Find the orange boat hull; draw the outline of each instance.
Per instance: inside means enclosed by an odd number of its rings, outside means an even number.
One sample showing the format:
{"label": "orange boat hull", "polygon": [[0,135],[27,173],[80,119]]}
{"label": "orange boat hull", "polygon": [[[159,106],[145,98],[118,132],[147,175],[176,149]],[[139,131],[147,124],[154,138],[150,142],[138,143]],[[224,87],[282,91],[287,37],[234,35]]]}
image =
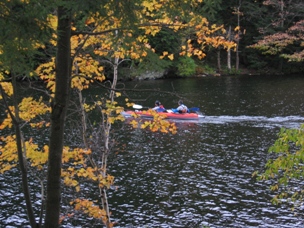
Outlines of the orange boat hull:
{"label": "orange boat hull", "polygon": [[[157,114],[164,116],[166,120],[167,119],[172,119],[189,120],[197,120],[199,117],[199,115],[195,113],[181,113],[183,114],[176,113],[172,113],[162,112]],[[146,112],[138,111],[125,111],[121,113],[126,117],[132,117],[133,114],[139,115],[142,118],[153,118],[153,115]]]}

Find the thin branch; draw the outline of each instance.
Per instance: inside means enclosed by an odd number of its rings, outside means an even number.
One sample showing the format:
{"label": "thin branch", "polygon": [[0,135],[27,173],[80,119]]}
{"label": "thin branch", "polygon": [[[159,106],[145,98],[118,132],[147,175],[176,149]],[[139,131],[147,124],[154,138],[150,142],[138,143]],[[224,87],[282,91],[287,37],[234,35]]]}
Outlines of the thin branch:
{"label": "thin branch", "polygon": [[[126,28],[121,27],[123,28],[115,28],[102,31],[98,32],[92,32],[80,31],[78,32],[72,31],[72,36],[75,35],[88,35],[93,36],[105,34],[117,31],[117,30],[122,31],[134,30],[130,27],[124,27]],[[182,25],[178,24],[174,25],[175,24],[159,23],[147,23],[143,24],[140,24],[136,27],[141,28],[152,26],[163,27],[167,27],[171,26],[175,27],[179,27]]]}
{"label": "thin branch", "polygon": [[9,114],[12,119],[12,121],[16,124],[18,124],[18,122],[15,116],[10,109],[6,98],[6,95],[3,88],[1,84],[0,85],[0,89],[3,100],[5,107],[7,110]]}
{"label": "thin branch", "polygon": [[74,62],[75,57],[76,57],[81,50],[82,48],[85,44],[89,37],[89,34],[84,40],[82,44],[81,45],[77,47],[75,54],[71,57],[71,62]]}
{"label": "thin branch", "polygon": [[33,89],[33,90],[41,92],[45,94],[51,99],[53,99],[53,98],[50,93],[46,90],[45,89],[41,89],[34,87],[30,84],[32,84],[32,83],[29,84],[29,88]]}

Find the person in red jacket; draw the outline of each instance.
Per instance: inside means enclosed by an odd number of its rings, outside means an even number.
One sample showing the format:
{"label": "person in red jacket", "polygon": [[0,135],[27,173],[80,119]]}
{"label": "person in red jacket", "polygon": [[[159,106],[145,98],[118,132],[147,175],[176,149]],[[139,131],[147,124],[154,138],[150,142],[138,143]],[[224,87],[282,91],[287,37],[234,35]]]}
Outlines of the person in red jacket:
{"label": "person in red jacket", "polygon": [[155,110],[157,112],[165,112],[166,109],[164,107],[161,103],[160,101],[156,100],[155,103],[155,107],[151,110]]}

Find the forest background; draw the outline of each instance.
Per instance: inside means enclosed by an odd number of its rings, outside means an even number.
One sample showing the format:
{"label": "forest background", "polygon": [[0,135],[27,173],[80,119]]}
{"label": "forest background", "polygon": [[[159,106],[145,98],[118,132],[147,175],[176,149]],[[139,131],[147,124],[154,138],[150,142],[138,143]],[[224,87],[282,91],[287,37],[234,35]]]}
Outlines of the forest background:
{"label": "forest background", "polygon": [[[146,58],[140,61],[125,61],[119,65],[119,79],[123,80],[183,76],[196,76],[238,74],[287,74],[300,73],[304,71],[302,62],[303,58],[303,2],[298,0],[286,1],[281,0],[253,1],[235,0],[237,1],[205,0],[194,11],[203,18],[201,24],[207,23],[209,26],[218,25],[226,32],[222,33],[218,28],[210,37],[218,40],[212,45],[207,41],[204,46],[197,40],[198,36],[193,25],[178,31],[167,26],[163,26],[158,32],[154,31],[146,37],[154,52],[148,52]],[[50,46],[45,46],[32,64],[33,68],[49,60],[52,56]],[[104,61],[100,64],[104,66],[104,75],[108,78],[113,78],[112,65]],[[227,50],[221,43],[222,39],[235,42],[236,46]],[[23,17],[19,25],[25,29],[29,22]],[[20,19],[25,12],[21,12],[19,8],[15,6],[14,13],[19,14]],[[183,47],[188,53],[180,54]],[[168,56],[161,59],[162,54]]]}
{"label": "forest background", "polygon": [[[108,227],[112,227],[111,215],[107,199],[107,190],[114,184],[114,177],[108,174],[107,165],[108,157],[115,143],[111,138],[111,124],[124,119],[120,114],[123,109],[122,105],[131,106],[133,102],[126,99],[126,104],[118,104],[116,99],[123,91],[116,88],[117,80],[128,80],[149,72],[160,72],[164,75],[182,76],[250,73],[250,69],[257,73],[303,73],[303,59],[304,4],[301,0],[287,1],[282,0],[260,1],[224,1],[218,0],[150,1],[107,1],[101,0],[92,2],[52,0],[48,1],[30,0],[8,0],[0,2],[0,64],[0,96],[2,107],[6,114],[1,124],[0,164],[1,173],[8,172],[19,165],[27,213],[31,227],[58,227],[60,223],[66,222],[75,214],[70,211],[82,211],[90,217],[101,221]],[[174,134],[177,129],[154,112],[155,117],[153,121],[140,123],[139,127]],[[43,82],[34,90],[41,92],[41,97],[37,99],[20,93],[18,82],[22,80]],[[41,208],[33,208],[31,191],[27,180],[33,175],[40,178],[37,184],[41,186]],[[88,103],[82,98],[82,91],[88,88],[93,83],[108,89],[108,94],[98,97]],[[99,190],[97,200],[88,200],[81,190],[81,182],[88,181],[97,185]],[[70,204],[62,211],[61,198],[63,183],[75,191],[76,199],[70,199]],[[45,144],[40,145],[24,131],[45,131],[46,128],[49,134],[45,137]],[[77,114],[78,125],[72,129],[65,129],[66,122],[71,121],[67,114]],[[100,112],[100,121],[92,123],[89,118],[89,112]],[[66,132],[79,135],[70,143],[64,136]],[[76,94],[71,101],[71,93]],[[139,122],[132,122],[136,127]],[[106,79],[112,79],[102,84]],[[29,83],[30,88],[35,84]]]}

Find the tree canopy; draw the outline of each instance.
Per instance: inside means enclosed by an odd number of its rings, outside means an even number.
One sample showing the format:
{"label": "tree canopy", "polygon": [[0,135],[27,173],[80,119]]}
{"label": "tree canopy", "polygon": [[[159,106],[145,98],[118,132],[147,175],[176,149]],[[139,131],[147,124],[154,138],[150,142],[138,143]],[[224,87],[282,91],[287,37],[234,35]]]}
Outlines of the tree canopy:
{"label": "tree canopy", "polygon": [[[14,128],[15,134],[1,135],[1,172],[7,172],[18,164],[21,172],[24,194],[31,227],[42,226],[42,217],[36,219],[38,214],[43,215],[44,208],[41,204],[41,212],[33,211],[28,182],[28,169],[45,172],[46,180],[46,197],[42,196],[42,202],[46,201],[44,227],[57,227],[67,216],[60,211],[62,186],[61,178],[66,185],[74,188],[75,192],[82,191],[79,183],[80,179],[94,181],[100,190],[100,200],[97,204],[83,196],[71,200],[75,210],[80,210],[92,217],[101,220],[108,227],[112,227],[106,192],[113,183],[114,177],[107,173],[107,161],[110,151],[111,126],[114,122],[124,120],[120,114],[123,109],[115,100],[121,94],[116,92],[118,65],[126,61],[135,60],[139,62],[146,58],[149,52],[154,52],[154,48],[149,43],[148,36],[156,36],[164,27],[174,32],[184,31],[178,53],[171,53],[165,50],[160,53],[160,57],[172,60],[178,55],[201,58],[205,56],[204,50],[207,46],[233,48],[235,43],[225,40],[223,26],[212,25],[195,10],[202,1],[98,1],[91,4],[80,1],[54,1],[44,2],[27,0],[28,1],[1,1],[1,23],[2,27],[0,52],[1,72],[0,78],[1,100],[6,108],[7,117],[2,122],[1,129]],[[80,142],[77,147],[72,145],[65,145],[64,135],[66,124],[69,120],[67,116],[72,90],[78,94],[78,114],[80,122]],[[101,82],[105,80],[104,69],[105,62],[113,67],[113,78],[108,95],[99,98],[92,104],[86,104],[82,97],[82,90],[89,88],[91,83]],[[17,80],[21,77],[35,77],[44,82],[43,95],[47,94],[47,100],[41,96],[38,100],[29,95],[21,95],[17,88]],[[175,126],[162,119],[159,115],[155,114],[154,121],[141,123],[141,127],[164,132],[176,132]],[[48,128],[51,135],[46,138],[46,144],[41,145],[33,138],[22,133],[27,128],[37,131]],[[89,129],[87,112],[99,111],[101,118],[97,128]],[[100,144],[96,147],[91,146],[93,129],[99,132],[96,139]],[[128,106],[133,104],[126,100]],[[44,185],[42,179],[41,184],[42,190]],[[101,160],[100,165],[96,160]]]}
{"label": "tree canopy", "polygon": [[[0,100],[6,109],[6,116],[0,126],[1,130],[8,129],[9,134],[1,135],[0,172],[6,172],[19,165],[22,177],[22,185],[31,227],[42,226],[43,220],[45,227],[56,227],[70,217],[60,210],[62,186],[61,180],[76,192],[81,192],[80,180],[94,182],[100,191],[100,197],[97,202],[88,200],[85,195],[71,200],[74,210],[80,210],[92,217],[100,220],[108,227],[112,227],[106,192],[113,183],[114,177],[108,174],[107,168],[108,156],[111,151],[110,141],[112,123],[124,120],[120,114],[124,107],[132,105],[132,101],[126,99],[124,104],[118,104],[117,97],[122,96],[116,87],[120,65],[145,67],[143,63],[158,62],[158,66],[168,67],[170,61],[177,61],[182,66],[191,66],[191,69],[176,68],[180,75],[192,75],[195,71],[196,63],[213,54],[213,50],[239,50],[249,46],[260,50],[264,53],[283,57],[291,61],[303,61],[303,3],[299,0],[289,1],[261,1],[255,2],[241,1],[237,3],[217,1],[187,0],[164,0],[127,1],[105,0],[89,1],[53,0],[49,1],[29,0],[6,0],[0,2]],[[41,204],[41,212],[34,212],[28,184],[28,170],[43,171],[47,182],[47,195],[42,197],[42,201],[46,200],[46,210]],[[70,121],[67,115],[71,106],[71,93],[77,94],[74,107],[79,119],[79,136],[80,142],[76,145],[69,145],[64,138],[66,124]],[[100,97],[88,104],[82,96],[82,91],[88,89],[92,83],[102,83],[108,76],[108,67],[112,79],[106,95]],[[37,88],[41,93],[39,98],[21,94],[17,86],[19,79],[38,80],[43,83],[43,88]],[[154,121],[140,123],[141,127],[156,131],[176,133],[176,127],[155,114]],[[34,138],[24,134],[25,129],[36,131],[47,128],[50,133],[42,146]],[[90,123],[88,113],[96,111],[101,115],[100,122],[95,125]],[[256,45],[246,35],[247,26],[251,37],[258,37]],[[266,16],[264,21],[252,20]],[[227,30],[232,26],[232,32],[227,36]],[[45,220],[41,217],[45,209]],[[249,6],[256,6],[252,12]],[[41,180],[41,188],[44,189],[44,184]],[[102,160],[101,165],[95,160]],[[221,19],[215,19],[222,14]],[[131,122],[135,126],[139,123]]]}

